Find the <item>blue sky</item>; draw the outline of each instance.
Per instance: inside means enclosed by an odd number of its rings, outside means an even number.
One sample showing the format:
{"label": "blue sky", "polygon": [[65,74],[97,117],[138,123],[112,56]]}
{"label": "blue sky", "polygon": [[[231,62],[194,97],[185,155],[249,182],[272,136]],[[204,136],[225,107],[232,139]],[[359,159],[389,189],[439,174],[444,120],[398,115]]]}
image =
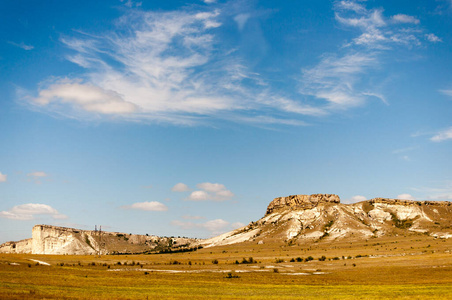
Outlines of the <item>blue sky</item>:
{"label": "blue sky", "polygon": [[101,225],[105,230],[173,236],[209,237],[261,218],[272,198],[294,194],[337,193],[345,204],[381,196],[422,200],[452,200],[452,52],[452,1],[445,1],[212,1],[18,1],[2,1],[0,15],[0,242],[30,237],[32,225],[42,223],[89,229]]}

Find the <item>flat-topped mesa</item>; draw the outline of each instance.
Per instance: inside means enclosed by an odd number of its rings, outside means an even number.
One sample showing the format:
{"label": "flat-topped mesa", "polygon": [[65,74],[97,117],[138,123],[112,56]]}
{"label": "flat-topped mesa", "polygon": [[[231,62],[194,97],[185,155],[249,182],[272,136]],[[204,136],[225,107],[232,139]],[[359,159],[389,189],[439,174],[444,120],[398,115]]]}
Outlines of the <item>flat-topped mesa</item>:
{"label": "flat-topped mesa", "polygon": [[374,198],[367,201],[372,204],[377,203],[387,204],[392,205],[400,205],[404,206],[419,205],[441,206],[451,206],[452,204],[451,202],[447,201],[420,201],[410,200],[400,199],[380,198]]}
{"label": "flat-topped mesa", "polygon": [[322,203],[332,203],[336,204],[340,203],[340,199],[338,195],[332,194],[314,194],[310,195],[293,195],[285,197],[280,197],[276,198],[268,205],[266,214],[269,214],[276,210],[285,208],[289,208],[295,210],[299,210],[309,209],[313,208]]}

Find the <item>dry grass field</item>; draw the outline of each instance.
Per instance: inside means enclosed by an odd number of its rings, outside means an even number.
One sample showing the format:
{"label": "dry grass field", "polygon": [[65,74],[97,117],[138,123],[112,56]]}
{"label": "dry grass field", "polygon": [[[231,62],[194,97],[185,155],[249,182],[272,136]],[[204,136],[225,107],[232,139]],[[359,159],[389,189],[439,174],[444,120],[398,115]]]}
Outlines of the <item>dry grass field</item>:
{"label": "dry grass field", "polygon": [[[91,256],[0,254],[0,299],[194,299],[374,299],[452,299],[452,240],[437,239],[424,235],[387,237],[362,241],[323,241],[315,243],[290,245],[274,243],[258,244],[250,243],[202,249],[192,252],[168,254]],[[38,260],[50,265],[39,264]]]}

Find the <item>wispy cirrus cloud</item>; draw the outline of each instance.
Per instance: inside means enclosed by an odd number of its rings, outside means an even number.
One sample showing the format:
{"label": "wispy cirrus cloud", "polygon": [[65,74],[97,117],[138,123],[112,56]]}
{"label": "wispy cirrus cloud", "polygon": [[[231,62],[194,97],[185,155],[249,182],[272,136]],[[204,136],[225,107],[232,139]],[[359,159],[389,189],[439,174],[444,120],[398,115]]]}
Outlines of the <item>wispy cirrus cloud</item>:
{"label": "wispy cirrus cloud", "polygon": [[[369,84],[372,73],[384,64],[380,51],[388,51],[398,46],[412,47],[427,41],[436,42],[439,38],[419,27],[420,21],[413,16],[398,14],[386,17],[382,8],[368,9],[362,1],[338,1],[334,3],[335,20],[346,29],[356,30],[356,36],[340,47],[336,54],[324,53],[317,64],[310,66],[299,66],[303,73],[298,77],[299,87],[298,92],[288,92],[272,84],[271,75],[257,72],[251,63],[240,54],[240,44],[224,43],[224,27],[234,25],[234,30],[242,31],[257,18],[251,9],[236,9],[240,5],[233,1],[219,4],[211,0],[205,0],[206,6],[193,6],[171,11],[144,11],[135,7],[116,20],[114,30],[95,35],[77,31],[77,36],[64,36],[61,41],[71,53],[65,57],[81,68],[80,76],[51,78],[42,82],[38,92],[25,97],[34,109],[49,111],[62,116],[80,119],[97,119],[154,122],[188,125],[207,124],[215,120],[224,120],[252,124],[301,126],[309,124],[302,119],[306,116],[324,117],[336,112],[365,104],[368,99],[376,98],[387,104],[384,94],[375,90],[374,85]],[[126,6],[134,6],[132,1],[123,1]],[[294,74],[287,74],[288,78],[294,78]]]}
{"label": "wispy cirrus cloud", "polygon": [[445,129],[441,131],[440,131],[432,137],[430,139],[431,141],[436,142],[441,142],[443,141],[452,139],[452,127],[448,127],[450,128]]}
{"label": "wispy cirrus cloud", "polygon": [[34,49],[34,46],[25,44],[26,43],[20,42],[22,43],[17,43],[10,41],[8,41],[8,43],[16,47],[20,48],[24,50],[29,51]]}
{"label": "wispy cirrus cloud", "polygon": [[10,210],[6,211],[0,211],[0,217],[17,220],[30,220],[35,219],[36,216],[45,215],[51,216],[54,219],[65,219],[68,217],[60,213],[55,209],[49,205],[36,203],[30,203],[14,206]]}
{"label": "wispy cirrus cloud", "polygon": [[428,41],[435,42],[434,34],[428,35],[419,27],[420,21],[413,16],[398,14],[388,17],[384,15],[384,8],[378,8],[368,9],[363,1],[336,1],[334,5],[335,20],[345,28],[355,30],[357,35],[350,40],[336,53],[327,53],[323,54],[318,64],[308,68],[303,68],[300,80],[300,93],[321,102],[313,106],[325,112],[347,109],[365,104],[369,100],[373,98],[389,104],[384,94],[375,90],[375,82],[378,82],[378,72],[384,64],[388,63],[388,57],[383,53],[393,51],[400,47],[410,48],[421,45],[425,37]]}
{"label": "wispy cirrus cloud", "polygon": [[41,184],[43,179],[49,176],[48,174],[42,171],[33,171],[35,172],[28,173],[27,176],[30,179],[28,180],[35,182],[33,183]]}

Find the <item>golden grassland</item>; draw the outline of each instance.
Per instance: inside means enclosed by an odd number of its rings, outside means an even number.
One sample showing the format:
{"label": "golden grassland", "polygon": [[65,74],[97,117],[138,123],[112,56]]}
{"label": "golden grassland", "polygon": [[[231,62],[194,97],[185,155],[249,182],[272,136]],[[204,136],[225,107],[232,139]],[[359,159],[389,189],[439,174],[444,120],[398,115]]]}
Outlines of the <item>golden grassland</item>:
{"label": "golden grassland", "polygon": [[[452,299],[452,240],[438,239],[423,235],[374,238],[366,241],[326,241],[292,245],[270,242],[260,245],[252,243],[200,249],[194,252],[146,255],[115,255],[95,256],[0,254],[0,299],[202,299],[318,299]],[[41,265],[33,260],[43,261],[51,265]]]}

